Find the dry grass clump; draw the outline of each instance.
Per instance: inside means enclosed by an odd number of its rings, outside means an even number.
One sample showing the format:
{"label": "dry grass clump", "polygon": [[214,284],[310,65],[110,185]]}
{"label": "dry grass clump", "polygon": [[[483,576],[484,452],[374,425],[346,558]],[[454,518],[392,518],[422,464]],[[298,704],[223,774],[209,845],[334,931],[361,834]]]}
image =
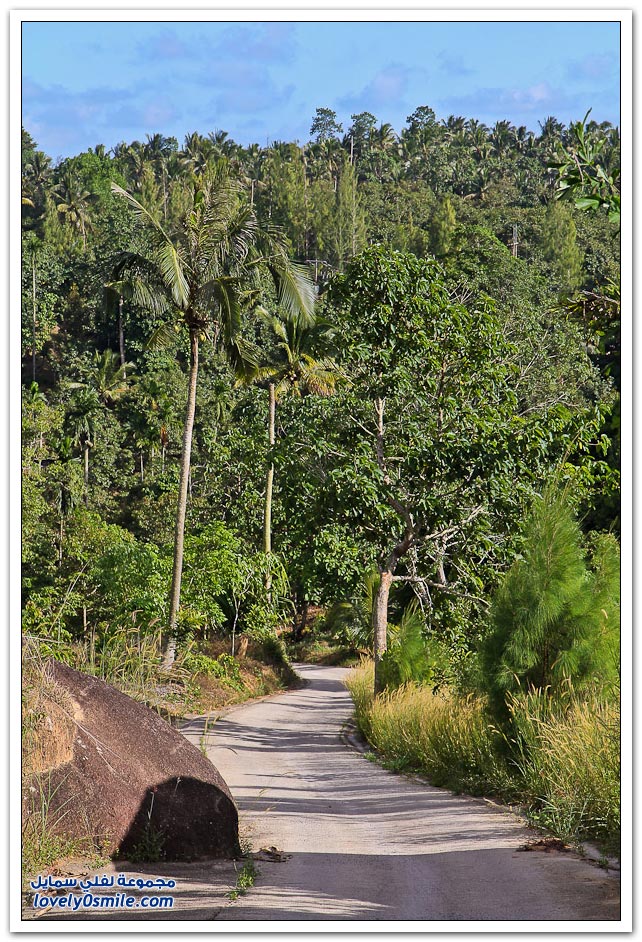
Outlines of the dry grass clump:
{"label": "dry grass clump", "polygon": [[541,690],[510,698],[509,705],[516,734],[515,742],[519,755],[517,762],[525,793],[538,820],[564,839],[597,839],[614,851],[619,844],[620,824],[620,706],[593,692],[579,700],[570,690],[565,699],[554,701]]}
{"label": "dry grass clump", "polygon": [[457,791],[464,790],[473,794],[508,792],[509,777],[499,754],[497,733],[486,721],[481,700],[473,697],[462,698],[448,691],[432,692],[430,688],[409,683],[374,698],[372,692],[372,665],[366,662],[348,677],[347,683],[355,704],[358,724],[370,742],[383,756],[387,766],[399,770],[415,770],[427,775],[433,784],[452,788]]}
{"label": "dry grass clump", "polygon": [[28,776],[54,769],[72,759],[75,723],[79,708],[65,689],[55,682],[47,662],[42,659],[34,645],[26,642],[23,649],[22,710],[22,761],[23,775]]}
{"label": "dry grass clump", "polygon": [[386,768],[423,772],[433,784],[469,793],[494,795],[505,801],[518,801],[526,807],[531,818],[566,840],[598,840],[607,850],[616,851],[619,843],[620,815],[619,707],[598,694],[577,696],[569,689],[565,697],[551,697],[548,692],[534,691],[509,698],[512,733],[501,733],[489,718],[483,699],[408,684],[374,698],[372,662],[365,662],[348,676],[347,684],[354,701],[358,727],[381,756]]}

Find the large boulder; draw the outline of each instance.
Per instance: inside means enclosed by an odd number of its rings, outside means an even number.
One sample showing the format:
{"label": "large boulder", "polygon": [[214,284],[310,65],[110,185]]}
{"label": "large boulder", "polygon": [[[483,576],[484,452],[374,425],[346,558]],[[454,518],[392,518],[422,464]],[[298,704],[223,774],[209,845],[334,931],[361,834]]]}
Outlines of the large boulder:
{"label": "large boulder", "polygon": [[55,713],[65,712],[68,728],[59,730],[67,742],[66,748],[52,752],[59,757],[47,768],[43,768],[42,754],[26,786],[26,814],[38,814],[45,804],[50,828],[71,837],[91,837],[120,856],[154,854],[169,860],[188,860],[206,856],[227,857],[238,855],[238,812],[225,782],[208,759],[157,714],[102,681],[53,660],[47,664],[48,688],[59,691],[47,720],[54,738],[59,726]]}

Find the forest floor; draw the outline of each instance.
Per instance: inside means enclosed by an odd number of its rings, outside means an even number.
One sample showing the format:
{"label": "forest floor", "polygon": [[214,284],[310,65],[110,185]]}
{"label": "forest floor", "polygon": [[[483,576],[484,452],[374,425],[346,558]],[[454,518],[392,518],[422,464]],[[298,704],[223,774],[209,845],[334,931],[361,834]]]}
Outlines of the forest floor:
{"label": "forest floor", "polygon": [[251,842],[258,872],[255,884],[235,900],[228,895],[235,876],[234,863],[163,864],[161,869],[185,884],[173,911],[155,914],[154,919],[215,919],[223,921],[350,920],[388,922],[398,930],[400,921],[511,921],[535,923],[556,920],[612,924],[619,919],[619,875],[602,869],[558,842],[545,840],[508,809],[482,799],[463,797],[429,785],[418,777],[395,774],[367,761],[354,738],[351,725],[352,703],[343,683],[346,669],[299,664],[297,668],[307,683],[303,688],[230,709],[206,726],[206,717],[191,720],[182,732],[205,751],[226,780],[238,804],[246,840]]}

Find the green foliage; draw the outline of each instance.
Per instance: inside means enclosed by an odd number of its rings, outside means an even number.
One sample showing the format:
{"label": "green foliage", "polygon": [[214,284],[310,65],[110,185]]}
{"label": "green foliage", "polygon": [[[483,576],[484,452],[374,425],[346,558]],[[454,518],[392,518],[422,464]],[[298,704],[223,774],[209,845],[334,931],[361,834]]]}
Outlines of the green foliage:
{"label": "green foliage", "polygon": [[204,674],[215,677],[221,680],[227,685],[238,691],[246,690],[239,671],[239,664],[233,656],[225,653],[213,658],[203,654],[195,653],[189,653],[183,662],[184,667],[195,674]]}
{"label": "green foliage", "polygon": [[393,690],[409,682],[421,684],[434,684],[436,679],[435,651],[424,636],[424,617],[416,600],[406,606],[398,626],[388,624],[389,641],[387,650],[383,656],[381,666],[381,681],[384,689]]}
{"label": "green foliage", "polygon": [[370,569],[363,577],[358,590],[352,597],[351,601],[335,601],[330,607],[323,618],[323,629],[335,642],[352,645],[357,649],[366,652],[372,652],[372,615],[375,595],[379,587],[380,581],[380,573],[375,569]]}
{"label": "green foliage", "polygon": [[522,551],[507,574],[493,601],[490,631],[481,649],[482,687],[488,692],[493,713],[501,721],[508,717],[507,694],[534,688],[556,695],[570,680],[577,689],[583,686],[606,686],[617,684],[619,665],[619,557],[617,540],[605,535],[594,538],[589,562],[580,529],[564,495],[550,488],[542,498],[536,499],[524,527]]}
{"label": "green foliage", "polygon": [[[355,114],[344,137],[331,109],[316,109],[310,142],[241,147],[223,133],[188,135],[183,145],[161,135],[86,152],[55,164],[23,133],[23,270],[22,274],[24,626],[72,662],[118,679],[120,660],[130,681],[138,656],[145,683],[154,684],[156,634],[167,612],[190,352],[186,322],[199,334],[200,368],[190,471],[181,634],[196,641],[243,632],[270,640],[308,603],[331,606],[337,636],[366,650],[371,643],[371,600],[360,615],[363,575],[384,564],[407,523],[391,501],[402,502],[416,523],[415,546],[398,564],[399,574],[420,576],[434,684],[469,684],[473,647],[482,633],[484,606],[518,549],[523,511],[555,470],[590,528],[611,529],[617,514],[619,343],[619,239],[606,213],[619,203],[618,129],[588,121],[568,127],[548,118],[538,136],[499,120],[493,128],[454,114],[441,121],[423,104],[396,130],[367,113]],[[267,449],[265,388],[236,388],[232,367],[249,353],[297,394],[278,399],[275,448]],[[230,203],[218,207],[236,235],[235,250],[221,265],[205,216],[219,159],[226,165]],[[292,255],[318,282],[301,300],[315,301],[319,326],[296,329],[286,309],[298,293],[286,270]],[[600,212],[570,212],[552,200],[550,164],[558,157],[565,195],[600,203]],[[260,554],[266,472],[274,460],[274,554]],[[590,579],[608,581],[609,537],[586,544]],[[390,603],[391,655],[395,628],[414,594],[407,582]],[[275,249],[254,235],[284,227],[276,242],[276,271],[253,263]],[[282,333],[272,336],[256,315],[258,299],[280,317]],[[377,455],[375,402],[385,397],[382,463]],[[328,360],[348,377],[331,396],[308,395],[332,386]],[[200,286],[188,311],[183,290],[198,272]],[[579,282],[580,292],[560,310],[559,292]],[[199,256],[190,255],[190,240],[208,230]],[[513,224],[518,229],[518,258],[509,250]],[[157,327],[167,346],[147,346]]]}
{"label": "green foliage", "polygon": [[430,226],[430,251],[439,259],[449,254],[453,246],[456,228],[456,214],[450,198],[446,196],[439,203],[431,219]]}
{"label": "green foliage", "polygon": [[259,873],[252,857],[250,856],[237,875],[236,887],[227,894],[230,900],[233,901],[246,894],[247,890],[253,886]]}
{"label": "green foliage", "polygon": [[593,211],[606,210],[610,221],[619,225],[620,219],[620,190],[619,137],[616,137],[615,147],[607,135],[598,133],[597,127],[587,127],[586,123],[591,110],[590,108],[582,120],[570,124],[568,143],[557,142],[557,159],[550,164],[558,169],[559,177],[556,196],[560,199],[572,199],[578,209]]}
{"label": "green foliage", "polygon": [[542,242],[542,253],[545,260],[550,264],[552,274],[562,293],[568,295],[581,285],[583,272],[583,258],[576,241],[576,227],[571,212],[565,207],[554,201],[548,204],[545,218]]}
{"label": "green foliage", "polygon": [[317,108],[315,114],[310,130],[310,135],[316,135],[317,142],[321,142],[333,138],[342,131],[342,127],[336,120],[336,114],[332,109],[326,108]]}
{"label": "green foliage", "polygon": [[555,699],[538,690],[509,696],[512,736],[510,754],[504,748],[502,735],[489,720],[483,699],[455,694],[447,688],[437,691],[410,683],[374,698],[372,688],[372,664],[367,662],[348,676],[347,685],[353,698],[358,725],[387,768],[425,773],[433,784],[472,794],[487,794],[509,803],[519,802],[534,823],[547,828],[565,841],[598,840],[609,852],[618,851],[620,819],[619,706],[592,691],[587,697],[581,697],[567,685]]}

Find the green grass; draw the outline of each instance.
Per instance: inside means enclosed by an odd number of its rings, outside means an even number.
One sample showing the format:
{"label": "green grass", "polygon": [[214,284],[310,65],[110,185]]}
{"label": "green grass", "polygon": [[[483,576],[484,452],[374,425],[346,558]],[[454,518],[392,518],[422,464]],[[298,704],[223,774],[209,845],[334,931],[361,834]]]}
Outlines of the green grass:
{"label": "green grass", "polygon": [[611,852],[617,852],[620,834],[620,727],[619,706],[594,693],[578,699],[571,690],[563,700],[554,701],[540,692],[534,691],[511,699],[510,706],[518,752],[517,765],[532,815],[536,821],[566,840],[596,840]]}
{"label": "green grass", "polygon": [[55,808],[55,797],[62,784],[54,787],[50,775],[33,780],[34,784],[25,789],[29,806],[23,822],[22,835],[22,868],[23,880],[28,880],[54,863],[58,859],[78,855],[96,855],[96,848],[89,834],[85,838],[77,837],[71,838],[58,831],[63,821],[73,811],[71,798]]}
{"label": "green grass", "polygon": [[554,700],[539,691],[514,697],[510,703],[513,732],[508,737],[493,726],[487,715],[483,700],[410,684],[373,698],[373,665],[366,661],[348,677],[347,684],[354,701],[357,724],[386,767],[396,771],[414,771],[426,775],[432,784],[475,795],[483,794],[523,805],[531,819],[566,841],[594,840],[610,852],[616,852],[619,845],[619,712],[617,707],[597,695],[581,699],[569,691],[567,698]]}
{"label": "green grass", "polygon": [[230,900],[234,901],[245,894],[249,888],[254,885],[259,872],[252,857],[250,855],[237,875],[236,887],[227,894]]}

